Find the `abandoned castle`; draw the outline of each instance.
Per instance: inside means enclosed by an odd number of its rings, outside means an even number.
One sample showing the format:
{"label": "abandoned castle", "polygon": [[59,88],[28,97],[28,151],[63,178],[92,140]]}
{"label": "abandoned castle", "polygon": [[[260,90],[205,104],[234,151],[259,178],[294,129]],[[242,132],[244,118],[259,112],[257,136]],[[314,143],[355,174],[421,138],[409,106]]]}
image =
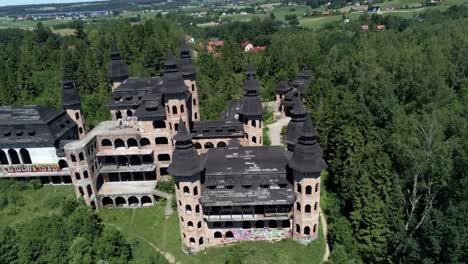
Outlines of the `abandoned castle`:
{"label": "abandoned castle", "polygon": [[77,197],[82,197],[86,204],[97,209],[104,207],[137,207],[150,206],[156,203],[158,182],[174,177],[181,240],[187,253],[197,252],[211,246],[243,240],[273,240],[291,237],[302,243],[307,243],[317,238],[319,221],[320,173],[325,164],[321,157],[315,129],[300,97],[312,78],[311,72],[305,68],[291,85],[285,82],[278,83],[274,112],[278,115],[291,117],[284,139],[286,146],[263,146],[262,103],[259,96],[260,90],[253,67],[249,64],[243,86],[243,98],[231,101],[218,120],[200,121],[196,71],[187,45],[182,43],[179,61],[169,52],[164,73],[161,77],[129,78],[128,68],[113,44],[108,75],[112,81],[112,98],[107,105],[113,120],[102,122],[87,133],[80,99],[73,80],[64,73],[62,101],[63,109],[59,111],[37,106],[0,107],[0,178],[39,179],[46,184],[72,184]]}

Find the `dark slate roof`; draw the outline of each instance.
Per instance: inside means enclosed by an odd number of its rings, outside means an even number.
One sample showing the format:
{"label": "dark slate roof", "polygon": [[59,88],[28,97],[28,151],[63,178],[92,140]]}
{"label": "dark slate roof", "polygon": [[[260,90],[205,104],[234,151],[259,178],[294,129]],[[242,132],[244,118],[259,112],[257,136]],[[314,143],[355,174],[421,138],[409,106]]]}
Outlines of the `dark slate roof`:
{"label": "dark slate roof", "polygon": [[307,117],[304,123],[303,128],[297,143],[294,148],[294,151],[289,161],[288,165],[293,169],[299,172],[304,173],[319,175],[321,170],[326,167],[326,165],[321,156],[321,153],[319,145],[317,141],[317,134],[313,126],[310,116]]}
{"label": "dark slate roof", "polygon": [[178,70],[176,59],[172,52],[172,51],[169,50],[167,54],[167,56],[164,64],[165,66],[165,71],[166,73],[171,72],[177,72]]}
{"label": "dark slate roof", "polygon": [[217,120],[213,121],[197,121],[193,122],[193,126],[191,130],[192,137],[197,139],[206,138],[223,138],[242,137],[244,136],[243,125],[240,121],[234,120]]}
{"label": "dark slate roof", "polygon": [[292,89],[288,84],[286,81],[281,81],[277,84],[276,88],[276,92],[279,94],[284,94],[288,91]]}
{"label": "dark slate roof", "polygon": [[262,104],[260,99],[257,95],[257,97],[244,97],[243,100],[241,109],[239,113],[246,117],[253,118],[261,119],[263,111]]}
{"label": "dark slate roof", "polygon": [[120,81],[120,82],[128,78],[128,67],[125,63],[121,58],[120,53],[117,48],[115,44],[116,43],[113,43],[111,49],[111,61],[109,66],[108,75],[113,81]]}
{"label": "dark slate roof", "polygon": [[252,63],[250,62],[248,66],[245,74],[246,78],[247,79],[252,78],[256,78],[256,72]]}
{"label": "dark slate roof", "polygon": [[53,147],[57,140],[72,130],[74,135],[77,136],[77,126],[63,110],[59,111],[44,107],[38,106],[21,106],[17,107],[7,106],[0,106],[0,144],[5,145],[19,147],[23,145],[29,146],[33,145],[40,146],[48,146]]}
{"label": "dark slate roof", "polygon": [[[126,80],[116,89],[112,93],[112,98],[107,104],[108,107],[113,110],[124,109],[130,108],[135,109],[140,105],[144,98],[149,99],[156,99],[160,100],[161,96],[162,84],[162,79],[158,77],[151,77],[149,78],[131,78]],[[159,91],[159,96],[155,97],[154,93],[148,98],[147,94],[154,90]]]}
{"label": "dark slate roof", "polygon": [[80,109],[81,107],[81,98],[78,93],[75,84],[74,80],[71,80],[71,78],[67,76],[64,76],[62,83],[62,106],[66,109]]}
{"label": "dark slate roof", "polygon": [[181,44],[180,49],[180,70],[185,79],[195,80],[196,76],[196,69],[191,59],[190,50],[185,41],[184,40]]}
{"label": "dark slate roof", "polygon": [[313,79],[313,75],[311,71],[306,67],[304,69],[299,72],[296,78],[293,82],[292,85],[296,88],[298,92],[303,94],[305,91],[305,90],[310,84]]}
{"label": "dark slate roof", "polygon": [[298,95],[296,90],[295,92],[293,89],[286,92],[284,97],[281,101],[281,105],[291,107],[293,107],[296,99]]}
{"label": "dark slate roof", "polygon": [[304,122],[308,114],[308,113],[305,109],[301,99],[299,96],[295,101],[294,108],[290,111],[291,120],[288,124],[287,129],[287,131],[284,137],[286,143],[295,145],[297,141],[302,132],[303,128]]}
{"label": "dark slate roof", "polygon": [[[205,172],[205,181],[202,188],[202,194],[201,203],[206,206],[216,206],[258,204],[291,204],[294,200],[294,194],[291,186],[286,179],[286,168],[287,160],[284,149],[279,146],[247,147],[242,147],[213,148],[209,150],[206,155]],[[252,185],[247,189],[245,185]],[[281,189],[278,185],[283,185]],[[216,189],[211,187],[216,185]]]}
{"label": "dark slate roof", "polygon": [[203,163],[197,152],[197,151],[192,142],[190,134],[184,124],[182,120],[180,120],[177,133],[174,137],[174,140],[176,140],[175,148],[173,153],[172,162],[168,168],[168,172],[175,177],[182,176],[192,176],[202,171],[203,169]]}
{"label": "dark slate roof", "polygon": [[243,92],[244,96],[258,96],[259,94],[259,85],[257,80],[253,78],[248,79],[244,80],[243,87]]}

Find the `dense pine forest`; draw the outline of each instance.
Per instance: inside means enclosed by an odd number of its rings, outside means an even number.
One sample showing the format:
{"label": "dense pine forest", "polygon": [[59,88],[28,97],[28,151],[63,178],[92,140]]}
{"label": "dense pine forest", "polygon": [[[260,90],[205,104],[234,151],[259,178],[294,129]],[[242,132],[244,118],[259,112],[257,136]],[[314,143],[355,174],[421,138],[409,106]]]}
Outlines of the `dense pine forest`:
{"label": "dense pine forest", "polygon": [[[280,27],[270,18],[248,22],[235,22],[210,28],[195,28],[170,16],[156,17],[134,25],[125,19],[78,26],[74,35],[62,37],[39,24],[34,31],[0,29],[0,105],[40,104],[60,108],[60,82],[64,66],[72,68],[83,102],[83,108],[89,128],[110,117],[105,104],[110,96],[110,85],[106,74],[111,43],[115,41],[129,67],[131,76],[154,76],[160,74],[167,49],[177,52],[185,33],[194,36],[197,43],[216,37],[226,43],[219,51],[223,55],[216,59],[197,45],[192,46],[197,66],[201,112],[205,120],[217,118],[229,99],[241,97],[243,74],[249,61],[255,63],[265,101],[273,100],[275,84],[282,80],[292,80],[302,67],[307,66],[314,72],[314,79],[305,98],[319,134],[323,156],[327,163],[325,188],[328,193],[324,215],[328,220],[332,263],[460,263],[468,259],[468,35],[468,7],[454,6],[445,11],[428,11],[415,18],[403,18],[392,16],[364,15],[349,24],[333,23],[318,32],[297,27]],[[269,47],[264,53],[244,54],[240,43],[246,40]],[[361,24],[386,25],[386,30],[361,31]],[[0,241],[7,241],[14,231],[6,227],[0,234]],[[101,237],[78,230],[93,239],[103,239],[112,235],[98,229]],[[0,262],[8,257],[12,249],[0,249]],[[38,236],[44,235],[40,229],[20,227],[21,232],[38,232]],[[35,255],[29,258],[30,263],[44,263]],[[74,206],[68,214],[87,209]],[[64,250],[59,244],[51,250]],[[100,225],[89,215],[89,222]],[[19,239],[18,248],[24,246]]]}

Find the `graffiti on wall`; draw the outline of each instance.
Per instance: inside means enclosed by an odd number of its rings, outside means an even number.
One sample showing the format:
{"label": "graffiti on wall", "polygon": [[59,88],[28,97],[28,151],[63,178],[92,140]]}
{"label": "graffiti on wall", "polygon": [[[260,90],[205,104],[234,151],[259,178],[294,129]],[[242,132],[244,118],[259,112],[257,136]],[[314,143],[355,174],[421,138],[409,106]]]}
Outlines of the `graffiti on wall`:
{"label": "graffiti on wall", "polygon": [[228,241],[245,240],[274,240],[286,238],[291,237],[291,229],[287,228],[266,228],[262,229],[236,229],[228,230],[233,233],[233,237],[229,238],[229,237],[224,236],[224,240]]}
{"label": "graffiti on wall", "polygon": [[3,171],[6,173],[11,173],[42,172],[56,172],[61,171],[61,170],[58,164],[24,164],[22,165],[15,165],[3,166]]}

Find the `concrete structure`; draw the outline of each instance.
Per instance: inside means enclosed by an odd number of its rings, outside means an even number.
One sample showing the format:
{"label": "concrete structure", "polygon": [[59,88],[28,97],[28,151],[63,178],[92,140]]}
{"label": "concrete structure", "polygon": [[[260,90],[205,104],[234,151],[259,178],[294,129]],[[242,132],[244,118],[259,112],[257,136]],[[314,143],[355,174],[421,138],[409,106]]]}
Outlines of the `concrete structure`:
{"label": "concrete structure", "polygon": [[273,113],[276,119],[278,119],[285,116],[289,116],[289,112],[293,107],[296,98],[301,95],[305,95],[307,89],[310,85],[314,78],[312,72],[306,67],[304,67],[290,85],[286,82],[282,81],[278,83],[276,89],[275,108]]}

